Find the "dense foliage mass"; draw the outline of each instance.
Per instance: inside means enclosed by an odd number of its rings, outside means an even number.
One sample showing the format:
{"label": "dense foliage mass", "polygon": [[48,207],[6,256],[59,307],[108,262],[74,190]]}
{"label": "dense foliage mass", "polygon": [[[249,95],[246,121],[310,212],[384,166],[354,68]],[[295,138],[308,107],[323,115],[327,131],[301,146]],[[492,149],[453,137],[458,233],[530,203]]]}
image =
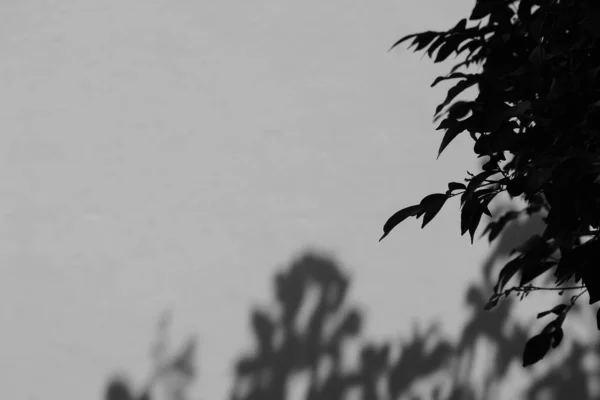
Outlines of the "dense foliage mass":
{"label": "dense foliage mass", "polygon": [[[541,235],[534,235],[515,250],[512,258],[502,269],[486,309],[492,308],[503,298],[513,293],[523,296],[537,290],[555,290],[562,295],[565,291],[572,294],[569,300],[539,314],[538,319],[551,315],[555,317],[541,332],[526,343],[523,358],[523,366],[535,364],[562,341],[564,319],[580,296],[587,294],[590,305],[600,301],[600,277],[596,264],[600,258],[600,89],[598,78],[600,67],[600,2],[596,0],[478,0],[468,19],[462,19],[451,30],[440,32],[428,31],[403,37],[393,47],[411,39],[416,51],[423,51],[436,62],[444,61],[454,54],[459,59],[448,75],[435,79],[432,86],[446,80],[453,83],[445,99],[436,109],[436,116],[442,120],[437,129],[445,132],[437,156],[461,133],[468,133],[474,141],[474,153],[485,160],[481,171],[470,175],[463,182],[449,182],[447,190],[426,196],[419,203],[396,212],[385,224],[382,239],[396,226],[409,217],[422,218],[422,228],[432,220],[451,197],[460,195],[462,235],[468,231],[472,241],[484,214],[491,217],[488,205],[499,193],[506,192],[512,197],[524,199],[526,207],[497,216],[483,232],[492,242],[512,220],[542,213],[547,226]],[[478,96],[471,101],[456,100],[461,93],[471,87],[478,88]],[[552,275],[555,283],[545,287],[535,286],[531,283]],[[509,287],[515,278],[518,285]]]}

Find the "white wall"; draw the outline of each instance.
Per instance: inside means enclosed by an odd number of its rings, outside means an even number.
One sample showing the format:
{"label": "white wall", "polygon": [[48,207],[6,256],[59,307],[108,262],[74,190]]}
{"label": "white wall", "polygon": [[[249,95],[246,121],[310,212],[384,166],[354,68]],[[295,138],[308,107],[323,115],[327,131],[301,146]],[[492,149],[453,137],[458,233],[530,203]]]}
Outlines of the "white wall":
{"label": "white wall", "polygon": [[410,333],[414,320],[442,319],[447,332],[457,333],[463,316],[463,288],[477,273],[486,243],[471,246],[467,237],[459,237],[458,203],[449,203],[437,219],[421,232],[417,222],[409,221],[379,244],[382,224],[395,210],[419,201],[426,194],[445,189],[447,181],[461,179],[472,165],[470,138],[458,139],[436,163],[436,151],[441,137],[431,122],[434,106],[442,100],[445,87],[430,89],[429,83],[446,69],[401,48],[388,54],[388,47],[403,34],[434,28],[448,29],[469,11],[473,1],[309,1],[70,0],[22,0],[3,4],[0,14],[0,316],[2,320],[0,379],[4,399],[100,398],[105,381],[114,370],[126,370],[137,383],[145,377],[150,363],[148,352],[161,311],[173,310],[176,338],[196,331],[200,336],[200,380],[195,392],[205,400],[223,398],[231,383],[231,363],[251,342],[247,319],[251,305],[270,302],[273,273],[308,246],[332,253],[353,275],[352,297],[367,311],[367,335],[378,337]]}

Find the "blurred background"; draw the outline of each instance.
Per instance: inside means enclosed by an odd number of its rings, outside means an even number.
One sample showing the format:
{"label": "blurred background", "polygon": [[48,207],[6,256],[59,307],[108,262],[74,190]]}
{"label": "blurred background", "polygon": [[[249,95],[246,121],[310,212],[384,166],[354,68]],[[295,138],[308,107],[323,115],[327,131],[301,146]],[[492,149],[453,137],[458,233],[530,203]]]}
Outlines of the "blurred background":
{"label": "blurred background", "polygon": [[[449,203],[425,231],[409,220],[379,244],[383,223],[392,213],[446,187],[447,182],[461,179],[477,166],[469,136],[458,138],[437,162],[435,156],[441,138],[431,119],[447,87],[429,87],[435,77],[447,72],[452,62],[437,65],[405,49],[387,50],[402,35],[432,29],[445,31],[470,12],[474,1],[260,1],[22,0],[4,4],[0,17],[0,309],[3,339],[0,343],[0,391],[5,398],[20,399],[221,399],[388,398],[444,398],[451,396],[482,399],[545,395],[549,384],[533,387],[567,361],[571,347],[589,375],[595,366],[581,346],[596,346],[591,324],[570,335],[579,340],[553,359],[526,371],[520,370],[520,353],[527,332],[540,328],[532,320],[546,303],[541,295],[514,311],[511,306],[483,315],[481,310],[496,276],[492,271],[507,253],[510,242],[499,250],[460,236],[458,202]],[[516,224],[510,238],[529,228]]]}

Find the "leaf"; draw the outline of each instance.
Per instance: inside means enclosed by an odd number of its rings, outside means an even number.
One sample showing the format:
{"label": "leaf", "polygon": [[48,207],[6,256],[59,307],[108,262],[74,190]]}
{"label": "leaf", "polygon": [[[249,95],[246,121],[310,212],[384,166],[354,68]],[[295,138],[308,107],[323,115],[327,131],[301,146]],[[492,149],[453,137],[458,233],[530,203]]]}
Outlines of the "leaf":
{"label": "leaf", "polygon": [[546,272],[556,265],[556,263],[551,261],[545,261],[539,262],[539,260],[536,261],[535,259],[531,260],[528,257],[528,261],[532,261],[524,265],[522,269],[522,275],[521,277],[520,286],[523,286]]}
{"label": "leaf", "polygon": [[441,35],[432,43],[427,51],[427,54],[431,59],[435,50],[437,49],[444,43],[446,39],[445,35]]}
{"label": "leaf", "polygon": [[561,328],[557,328],[553,334],[552,339],[553,339],[552,344],[552,348],[556,348],[561,342],[564,336],[563,329]]}
{"label": "leaf", "polygon": [[459,124],[459,121],[456,120],[451,118],[445,118],[436,129],[437,130],[448,129],[454,127],[458,124]]}
{"label": "leaf", "polygon": [[537,314],[537,319],[541,318],[552,313],[552,311],[550,310],[542,312],[541,312]]}
{"label": "leaf", "polygon": [[423,49],[426,47],[440,34],[436,32],[428,31],[417,35],[413,43],[417,43],[417,47],[414,50],[415,52]]}
{"label": "leaf", "polygon": [[412,34],[405,36],[400,39],[391,46],[391,48],[387,51],[390,51],[399,45],[407,40],[408,40],[417,36],[419,34]]}
{"label": "leaf", "polygon": [[525,177],[521,176],[514,178],[506,185],[506,187],[507,191],[510,196],[514,198],[519,196],[524,192],[525,188],[526,181]]}
{"label": "leaf", "polygon": [[491,189],[481,190],[474,193],[478,195],[482,193],[488,193],[481,199],[480,198],[481,203],[480,203],[483,210],[483,213],[487,216],[491,218],[492,216],[491,212],[489,209],[489,205],[491,202],[500,192],[495,189],[497,188],[493,188]]}
{"label": "leaf", "polygon": [[460,20],[455,27],[450,30],[452,32],[461,32],[465,31],[467,22],[467,20],[468,19],[464,18]]}
{"label": "leaf", "polygon": [[455,73],[453,73],[446,76],[441,76],[437,77],[431,85],[431,87],[435,87],[436,85],[442,81],[447,80],[461,78],[468,78],[474,76],[473,74],[467,74],[459,72]]}
{"label": "leaf", "polygon": [[497,2],[495,1],[487,1],[477,0],[476,4],[473,10],[469,19],[472,20],[479,20],[484,18],[488,15],[493,12]]}
{"label": "leaf", "polygon": [[475,200],[467,202],[463,206],[461,212],[461,235],[463,235],[468,231],[470,235],[471,239],[471,244],[473,244],[474,239],[474,235],[478,226],[484,211],[482,206]]}
{"label": "leaf", "polygon": [[422,226],[423,229],[439,212],[449,197],[445,194],[438,193],[429,195],[422,200],[420,204],[425,210]]}
{"label": "leaf", "polygon": [[466,189],[466,185],[462,184],[464,183],[455,182],[451,182],[449,183],[448,184],[448,190],[451,192],[455,190],[462,190]]}
{"label": "leaf", "polygon": [[524,257],[521,255],[506,263],[505,266],[501,270],[499,274],[498,280],[495,286],[495,292],[501,291],[504,287],[520,269],[524,262]]}
{"label": "leaf", "polygon": [[467,50],[471,53],[472,53],[483,45],[484,42],[480,39],[479,38],[475,38],[470,40],[465,43],[457,50],[457,54],[459,55],[466,50]]}
{"label": "leaf", "polygon": [[489,300],[484,307],[484,310],[487,311],[495,307],[497,304],[499,300],[499,298],[497,295],[493,295]]}
{"label": "leaf", "polygon": [[567,310],[568,310],[569,306],[565,304],[560,304],[556,306],[549,312],[555,313],[553,314],[559,315],[563,313]]}
{"label": "leaf", "polygon": [[449,57],[452,53],[456,51],[460,43],[456,37],[451,37],[441,46],[434,61],[436,63],[442,62]]}
{"label": "leaf", "polygon": [[[568,281],[573,275],[578,274],[582,271],[587,270],[594,271],[593,264],[596,255],[598,254],[597,241],[593,240],[594,241],[589,241],[575,248],[562,256],[555,271],[555,276],[557,279],[557,283]],[[589,277],[590,284],[595,288],[593,275],[592,277],[587,276],[586,281]]]}
{"label": "leaf", "polygon": [[435,115],[439,114],[442,109],[448,104],[457,96],[465,90],[477,83],[476,75],[471,75],[471,76],[456,83],[457,84],[448,90],[446,100],[445,98],[444,102],[437,106],[435,113]]}
{"label": "leaf", "polygon": [[471,110],[472,106],[472,102],[462,101],[458,101],[449,107],[448,114],[449,118],[453,118],[454,119],[459,120],[465,117]]}
{"label": "leaf", "polygon": [[468,201],[473,195],[476,190],[483,184],[485,180],[494,175],[498,173],[497,171],[482,171],[477,175],[469,180],[466,192],[463,194],[465,201]]}
{"label": "leaf", "polygon": [[441,154],[450,143],[453,140],[461,133],[465,131],[469,125],[469,120],[464,120],[459,122],[454,126],[450,127],[446,132],[439,147],[438,152],[437,158],[438,160]]}
{"label": "leaf", "polygon": [[482,216],[484,212],[484,208],[480,206],[474,214],[470,222],[469,231],[471,239],[471,244],[473,244],[475,234],[481,220]]}
{"label": "leaf", "polygon": [[383,228],[384,234],[379,240],[380,241],[388,235],[391,231],[394,228],[403,221],[409,217],[414,216],[424,209],[422,205],[419,204],[404,208],[404,209],[400,210],[390,217],[386,223],[385,223]]}
{"label": "leaf", "polygon": [[523,367],[528,367],[526,366],[532,365],[543,359],[546,354],[550,348],[551,344],[552,338],[550,334],[539,334],[529,339],[525,346],[523,354]]}

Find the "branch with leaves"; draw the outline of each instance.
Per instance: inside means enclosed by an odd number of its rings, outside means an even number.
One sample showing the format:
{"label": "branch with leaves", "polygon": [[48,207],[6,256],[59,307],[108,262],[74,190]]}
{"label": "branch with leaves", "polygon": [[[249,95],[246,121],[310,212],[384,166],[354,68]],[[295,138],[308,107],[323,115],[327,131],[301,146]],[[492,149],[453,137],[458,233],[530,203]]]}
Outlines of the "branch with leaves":
{"label": "branch with leaves", "polygon": [[[422,229],[432,221],[450,198],[460,195],[461,235],[469,232],[472,244],[484,214],[491,218],[489,204],[499,194],[505,192],[512,198],[521,198],[527,205],[520,211],[509,211],[490,222],[483,233],[492,242],[517,218],[541,214],[547,224],[543,234],[533,236],[514,251],[515,255],[501,270],[492,296],[486,308],[490,309],[507,293],[504,288],[515,276],[520,276],[519,289],[511,290],[525,295],[542,289],[564,291],[575,287],[584,289],[575,299],[587,292],[590,305],[600,301],[600,276],[596,273],[600,252],[600,82],[600,2],[593,0],[569,1],[545,0],[478,0],[469,18],[462,19],[451,29],[441,32],[429,31],[406,36],[397,41],[392,48],[411,40],[415,51],[422,51],[437,64],[454,55],[458,60],[448,75],[436,78],[431,86],[446,82],[455,82],[435,111],[434,121],[442,119],[437,129],[445,131],[437,153],[438,157],[458,135],[467,131],[474,142],[473,150],[476,156],[486,158],[481,170],[460,182],[449,182],[447,191],[428,195],[417,204],[401,209],[390,217],[384,226],[382,240],[398,225],[410,217],[422,218]],[[571,306],[560,305],[547,312],[557,314],[557,319],[525,345],[524,365],[530,365],[540,360],[550,348],[558,346],[562,339],[562,324]],[[556,288],[542,288],[530,285],[532,281],[554,271]],[[478,87],[478,96],[472,100],[456,100],[467,88]],[[477,67],[477,72],[468,71],[469,67]]]}

